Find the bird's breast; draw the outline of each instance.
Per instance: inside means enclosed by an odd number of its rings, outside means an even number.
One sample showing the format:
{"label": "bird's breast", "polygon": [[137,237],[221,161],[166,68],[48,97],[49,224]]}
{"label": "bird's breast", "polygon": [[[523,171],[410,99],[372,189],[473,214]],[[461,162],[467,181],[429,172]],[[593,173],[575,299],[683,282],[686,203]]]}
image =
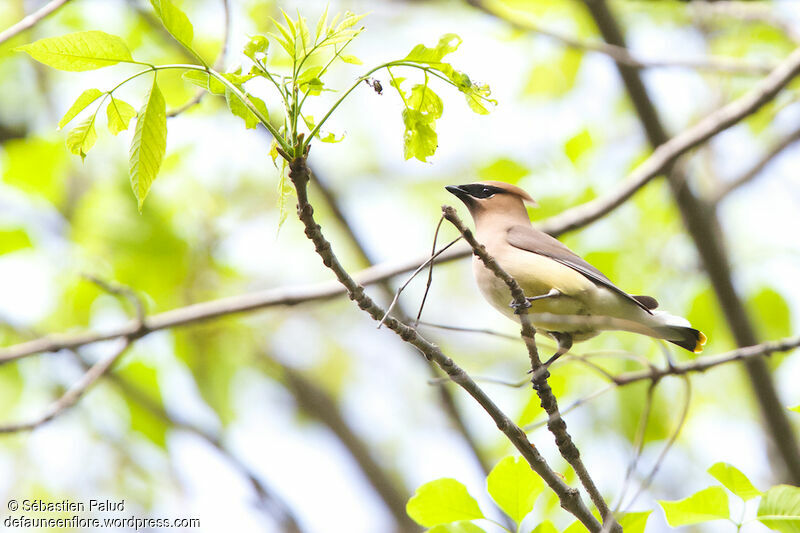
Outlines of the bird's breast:
{"label": "bird's breast", "polygon": [[[569,315],[582,315],[589,314],[590,303],[598,289],[592,281],[576,271],[548,257],[516,248],[506,244],[503,246],[487,246],[487,250],[503,269],[511,275],[519,283],[527,297],[545,295],[553,289],[558,290],[563,296],[533,301],[529,313],[547,313]],[[477,284],[484,298],[503,314],[516,321],[513,311],[509,306],[512,299],[508,286],[484,266],[480,259],[473,257],[473,269]],[[576,328],[557,324],[534,324],[539,329],[549,329],[555,331],[566,331]]]}

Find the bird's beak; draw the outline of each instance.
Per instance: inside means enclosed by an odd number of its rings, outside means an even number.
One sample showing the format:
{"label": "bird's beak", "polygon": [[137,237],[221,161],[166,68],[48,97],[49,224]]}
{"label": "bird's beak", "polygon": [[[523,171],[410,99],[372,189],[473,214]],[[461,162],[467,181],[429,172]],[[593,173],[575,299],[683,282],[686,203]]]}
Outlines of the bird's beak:
{"label": "bird's beak", "polygon": [[451,185],[444,187],[447,191],[454,195],[467,205],[473,202],[472,196],[465,190],[460,187],[462,186]]}

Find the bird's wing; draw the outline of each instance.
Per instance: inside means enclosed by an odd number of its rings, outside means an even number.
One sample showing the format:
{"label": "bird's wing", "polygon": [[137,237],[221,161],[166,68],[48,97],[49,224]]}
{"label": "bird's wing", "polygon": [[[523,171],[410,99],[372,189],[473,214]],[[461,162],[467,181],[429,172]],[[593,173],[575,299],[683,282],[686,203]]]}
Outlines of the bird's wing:
{"label": "bird's wing", "polygon": [[573,252],[562,243],[553,237],[530,226],[517,225],[510,228],[507,233],[507,241],[511,246],[547,257],[573,269],[597,284],[615,292],[624,297],[651,314],[657,303],[654,298],[646,296],[632,296],[615,285],[600,271]]}

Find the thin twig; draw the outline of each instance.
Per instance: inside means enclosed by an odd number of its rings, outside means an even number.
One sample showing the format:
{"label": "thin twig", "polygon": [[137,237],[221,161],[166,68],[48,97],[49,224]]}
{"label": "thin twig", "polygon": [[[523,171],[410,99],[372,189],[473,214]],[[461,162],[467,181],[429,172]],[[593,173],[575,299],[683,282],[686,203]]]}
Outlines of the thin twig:
{"label": "thin twig", "polygon": [[0,33],[0,45],[10,39],[22,32],[31,28],[52,13],[65,5],[71,0],[53,0],[46,4],[36,11],[26,16],[18,22]]}
{"label": "thin twig", "polygon": [[643,452],[646,434],[652,407],[655,391],[659,381],[652,381],[649,386],[647,392],[644,407],[642,411],[637,429],[637,433],[634,440],[634,454],[626,470],[625,476],[618,497],[618,502],[614,509],[615,514],[618,513],[624,501],[632,477],[637,468],[638,464]]}
{"label": "thin twig", "polygon": [[534,33],[551,38],[570,48],[606,55],[617,63],[636,69],[665,68],[684,68],[705,71],[744,75],[762,75],[767,73],[775,66],[770,64],[749,62],[733,58],[717,57],[689,58],[647,59],[634,56],[627,48],[601,42],[590,42],[581,40],[565,33],[541,26],[531,17],[526,16],[525,13],[509,9],[498,2],[483,0],[465,0],[472,6],[507,23],[516,29]]}
{"label": "thin twig", "polygon": [[132,304],[136,314],[136,322],[141,325],[146,325],[145,306],[140,296],[131,288],[120,284],[104,280],[90,274],[83,274],[84,278],[91,282],[110,294],[121,297],[125,299]]}
{"label": "thin twig", "polygon": [[774,146],[755,164],[749,169],[738,177],[730,181],[720,184],[718,188],[711,196],[708,201],[713,205],[717,205],[731,193],[759,176],[766,167],[778,156],[800,139],[800,127]]}
{"label": "thin twig", "polygon": [[124,354],[131,345],[132,339],[126,336],[122,341],[122,346],[111,355],[97,362],[57,400],[50,405],[42,414],[28,421],[0,426],[0,433],[11,433],[30,430],[34,429],[50,421],[75,404],[94,383],[111,368],[114,363]]}
{"label": "thin twig", "polygon": [[775,97],[786,85],[800,73],[800,47],[794,51],[764,78],[743,96],[714,111],[686,130],[666,141],[657,145],[650,156],[641,164],[610,194],[568,210],[561,214],[547,220],[540,228],[550,234],[560,234],[577,228],[603,216],[623,203],[648,182],[662,173],[674,163],[678,157],[749,116]]}
{"label": "thin twig", "polygon": [[428,265],[432,265],[435,259],[444,252],[461,239],[461,237],[455,239],[438,251],[439,252],[432,253],[431,257],[424,263],[418,267],[400,288],[396,291],[393,299],[386,311],[386,314],[382,320],[378,324],[377,329],[380,329],[386,318],[397,303],[400,295],[415,277]]}
{"label": "thin twig", "polygon": [[[444,220],[443,215],[438,221],[434,235],[431,251],[431,259],[429,262],[429,271],[425,289],[414,323],[415,329],[419,324],[422,312],[432,283],[434,262],[436,246],[440,229]],[[450,244],[454,244],[454,242]]]}
{"label": "thin twig", "polygon": [[642,493],[649,487],[661,466],[669,451],[677,439],[687,419],[691,400],[691,381],[684,375],[684,379],[686,390],[684,402],[680,417],[672,434],[657,458],[650,472],[642,482],[639,488],[623,511],[623,513],[627,513],[637,500]]}
{"label": "thin twig", "polygon": [[762,23],[776,27],[794,42],[800,44],[800,35],[789,19],[776,14],[772,9],[773,5],[759,2],[731,1],[718,1],[711,2],[691,2],[689,6],[690,12],[698,17],[718,22],[722,17],[728,17],[751,23]]}
{"label": "thin twig", "polygon": [[[224,31],[222,46],[213,67],[215,70],[220,71],[224,67],[230,39],[231,21],[230,5],[229,4],[230,0],[222,0],[224,12],[224,21],[223,25]],[[202,88],[197,90],[192,99],[179,107],[171,110],[167,112],[167,117],[172,118],[179,115],[194,106],[200,103],[208,91]]]}

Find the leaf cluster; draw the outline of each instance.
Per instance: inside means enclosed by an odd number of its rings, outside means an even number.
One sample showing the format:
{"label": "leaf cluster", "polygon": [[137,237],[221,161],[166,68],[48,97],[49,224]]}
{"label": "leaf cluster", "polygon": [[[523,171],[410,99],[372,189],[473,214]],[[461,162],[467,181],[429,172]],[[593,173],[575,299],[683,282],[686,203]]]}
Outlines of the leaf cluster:
{"label": "leaf cluster", "polygon": [[707,470],[722,485],[710,486],[680,501],[659,501],[669,524],[674,527],[697,524],[722,519],[731,521],[739,531],[746,521],[732,516],[729,501],[728,491],[745,502],[760,498],[755,518],[747,521],[757,520],[770,529],[784,533],[800,533],[800,488],[787,485],[777,485],[764,492],[756,488],[742,472],[732,465],[720,461]]}

